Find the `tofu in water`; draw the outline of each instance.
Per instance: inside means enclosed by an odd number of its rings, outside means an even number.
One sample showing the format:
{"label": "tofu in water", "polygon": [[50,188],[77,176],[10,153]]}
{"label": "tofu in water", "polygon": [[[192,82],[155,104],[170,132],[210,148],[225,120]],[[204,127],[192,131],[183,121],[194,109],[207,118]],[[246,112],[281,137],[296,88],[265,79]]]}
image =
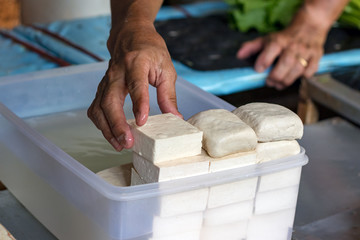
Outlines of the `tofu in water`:
{"label": "tofu in water", "polygon": [[136,153],[133,153],[133,163],[136,170],[142,178],[148,183],[165,181],[188,177],[204,174],[208,173],[209,169],[209,158],[203,150],[202,154],[194,156],[177,159],[164,162],[157,163],[153,163],[142,157]]}
{"label": "tofu in water", "polygon": [[142,185],[140,184],[145,184],[146,182],[145,180],[141,178],[137,171],[133,168],[131,170],[131,186]]}
{"label": "tofu in water", "polygon": [[118,166],[103,170],[95,174],[97,175],[104,180],[109,183],[113,185],[123,187],[130,186],[131,182],[131,170],[134,164],[131,163]]}
{"label": "tofu in water", "polygon": [[300,147],[297,141],[296,140],[293,140],[289,141],[280,141],[270,142],[258,143],[257,147],[256,148],[256,153],[257,163],[267,162],[269,161],[278,159],[294,155],[300,153]]}
{"label": "tofu in water", "polygon": [[242,152],[229,155],[219,158],[213,158],[209,157],[210,163],[209,173],[210,172],[216,172],[225,170],[230,169],[248,166],[250,165],[254,165],[256,162],[256,152],[254,151],[251,151],[247,152]]}

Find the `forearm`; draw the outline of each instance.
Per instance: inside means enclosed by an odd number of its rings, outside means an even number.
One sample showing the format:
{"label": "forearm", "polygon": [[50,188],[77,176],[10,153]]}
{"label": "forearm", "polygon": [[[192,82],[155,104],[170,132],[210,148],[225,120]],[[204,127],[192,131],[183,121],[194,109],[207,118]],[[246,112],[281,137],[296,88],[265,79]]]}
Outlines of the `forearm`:
{"label": "forearm", "polygon": [[350,0],[305,0],[303,6],[299,10],[292,23],[305,24],[312,25],[319,29],[323,29],[324,31],[328,31],[340,15],[347,4]]}
{"label": "forearm", "polygon": [[108,45],[109,51],[112,52],[113,45],[114,45],[117,34],[124,29],[129,29],[135,31],[138,29],[148,28],[153,26],[156,16],[164,0],[111,0],[111,23],[112,23]]}
{"label": "forearm", "polygon": [[112,28],[116,28],[123,25],[123,24],[134,23],[140,24],[145,23],[150,23],[154,22],[156,15],[160,8],[162,4],[163,0],[111,0],[112,24]]}

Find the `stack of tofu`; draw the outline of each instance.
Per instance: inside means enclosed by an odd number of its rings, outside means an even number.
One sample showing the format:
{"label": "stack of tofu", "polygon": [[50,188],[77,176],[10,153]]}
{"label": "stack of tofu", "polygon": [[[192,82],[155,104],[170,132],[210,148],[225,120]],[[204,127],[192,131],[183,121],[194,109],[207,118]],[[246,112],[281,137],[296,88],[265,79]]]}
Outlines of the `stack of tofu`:
{"label": "stack of tofu", "polygon": [[[134,120],[129,121],[134,136],[135,142],[133,149],[133,166],[127,165],[103,171],[99,175],[118,186],[122,186],[129,183],[125,179],[131,177],[131,185],[135,185],[179,179],[253,165],[297,154],[301,151],[296,139],[301,138],[303,130],[302,123],[298,116],[289,110],[279,105],[263,103],[252,103],[239,107],[232,112],[222,109],[214,109],[198,113],[185,121],[171,114],[164,114],[149,117],[145,126],[137,127]],[[278,236],[288,234],[288,229],[279,229],[280,233],[272,238],[261,235],[270,228],[271,232],[277,231],[276,227],[284,228],[284,224],[263,223],[273,213],[277,214],[283,210],[279,216],[279,221],[286,222],[285,226],[292,227],[292,222],[294,217],[301,167],[262,176],[247,177],[236,182],[227,182],[209,187],[162,196],[159,200],[159,209],[153,219],[153,234],[151,239],[185,239],[189,240],[236,239],[258,240],[263,239],[288,239],[287,236]],[[278,199],[280,192],[286,199]],[[283,181],[284,177],[291,180]]]}

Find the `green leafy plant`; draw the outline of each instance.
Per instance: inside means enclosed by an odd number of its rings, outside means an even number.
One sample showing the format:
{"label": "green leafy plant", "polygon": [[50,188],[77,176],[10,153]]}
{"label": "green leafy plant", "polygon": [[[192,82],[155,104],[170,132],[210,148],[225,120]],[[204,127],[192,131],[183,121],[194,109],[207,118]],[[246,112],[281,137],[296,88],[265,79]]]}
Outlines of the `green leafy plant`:
{"label": "green leafy plant", "polygon": [[351,0],[348,5],[344,8],[344,10],[342,14],[338,20],[339,23],[343,25],[359,28],[360,30],[360,0]]}

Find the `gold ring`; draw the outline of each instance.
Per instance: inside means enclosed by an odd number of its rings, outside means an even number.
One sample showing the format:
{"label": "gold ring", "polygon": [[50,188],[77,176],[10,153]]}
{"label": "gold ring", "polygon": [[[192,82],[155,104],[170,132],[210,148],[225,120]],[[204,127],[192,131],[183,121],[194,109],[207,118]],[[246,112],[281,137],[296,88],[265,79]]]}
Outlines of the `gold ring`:
{"label": "gold ring", "polygon": [[301,57],[298,57],[299,62],[305,69],[308,65],[308,61]]}

